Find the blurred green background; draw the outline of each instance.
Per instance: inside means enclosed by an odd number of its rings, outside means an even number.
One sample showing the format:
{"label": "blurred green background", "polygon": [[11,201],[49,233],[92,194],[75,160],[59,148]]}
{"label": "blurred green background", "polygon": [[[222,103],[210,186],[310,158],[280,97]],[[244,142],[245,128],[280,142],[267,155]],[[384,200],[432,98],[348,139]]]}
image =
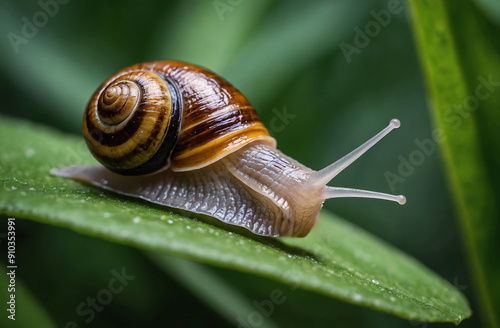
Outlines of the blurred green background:
{"label": "blurred green background", "polygon": [[[357,53],[346,58],[340,47],[342,41],[353,45],[357,27],[362,28],[374,18],[370,12],[387,8],[388,1],[265,1],[261,0],[179,1],[72,1],[60,6],[45,25],[15,49],[7,36],[10,31],[20,35],[24,17],[30,19],[43,8],[35,1],[4,0],[0,5],[0,26],[3,33],[0,55],[0,86],[3,102],[0,113],[38,122],[79,136],[83,110],[91,94],[104,79],[124,67],[139,62],[170,59],[184,61],[209,68],[227,79],[249,99],[278,143],[280,150],[313,169],[320,169],[349,152],[384,127],[393,118],[400,118],[402,126],[335,179],[330,184],[406,195],[408,202],[405,206],[375,200],[343,199],[328,200],[324,207],[347,219],[416,258],[465,293],[475,314],[460,327],[479,327],[481,323],[473,281],[467,266],[460,231],[438,152],[431,153],[403,182],[396,183],[392,191],[383,173],[397,173],[400,161],[417,148],[413,140],[430,138],[432,129],[424,80],[411,26],[411,8],[405,0],[402,13],[391,15],[391,21]],[[138,278],[97,315],[91,327],[236,327],[236,322],[192,288],[192,284],[173,269],[168,275],[140,251],[30,221],[18,220],[18,277],[45,308],[57,325],[63,327],[69,320],[87,326],[75,310],[76,306],[108,283],[113,268],[127,267]],[[412,322],[347,304],[305,291],[293,291],[265,324],[276,327],[408,327],[449,326],[453,324],[427,324]],[[250,301],[265,299],[278,283],[261,278],[199,264],[195,268],[209,271]],[[495,0],[473,2],[494,34],[500,35],[500,7]],[[272,130],[271,123],[284,111],[295,116]],[[171,267],[191,264],[172,258]]]}

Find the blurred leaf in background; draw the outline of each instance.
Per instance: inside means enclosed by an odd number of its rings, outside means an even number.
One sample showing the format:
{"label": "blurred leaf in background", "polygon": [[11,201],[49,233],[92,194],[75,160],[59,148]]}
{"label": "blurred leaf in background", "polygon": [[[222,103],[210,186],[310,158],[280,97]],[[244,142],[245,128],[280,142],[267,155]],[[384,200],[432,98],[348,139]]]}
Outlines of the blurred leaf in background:
{"label": "blurred leaf in background", "polygon": [[[330,184],[405,194],[409,201],[404,207],[373,200],[341,199],[326,202],[325,207],[418,259],[464,292],[476,314],[482,310],[474,295],[481,295],[467,268],[463,248],[470,254],[470,242],[461,243],[459,226],[454,214],[462,216],[461,208],[454,212],[451,197],[445,182],[447,169],[441,167],[437,148],[402,176],[400,171],[421,142],[433,136],[424,85],[411,26],[426,23],[411,19],[409,2],[401,1],[405,10],[390,16],[390,21],[365,41],[348,60],[340,47],[342,41],[354,46],[359,40],[359,30],[365,30],[393,1],[219,1],[228,6],[222,13],[211,1],[149,1],[140,5],[130,0],[120,2],[74,1],[63,4],[15,51],[7,35],[12,32],[22,36],[23,23],[44,9],[38,2],[5,0],[0,5],[0,27],[4,34],[0,50],[0,86],[3,97],[1,113],[34,121],[79,135],[83,110],[91,94],[104,79],[125,66],[149,60],[176,59],[207,67],[225,77],[248,97],[267,126],[283,111],[295,116],[278,129],[270,130],[282,151],[313,169],[320,169],[353,149],[395,117],[403,121],[397,137],[388,137]],[[168,322],[170,326],[201,326],[208,321],[217,327],[234,325],[206,296],[191,291],[189,279],[170,270],[168,275],[154,262],[137,250],[78,235],[72,232],[18,219],[18,253],[23,269],[19,274],[24,284],[45,308],[57,327],[79,318],[75,308],[85,298],[94,295],[108,283],[113,268],[134,268],[133,274],[140,278],[99,314],[94,326],[155,326]],[[485,76],[498,70],[498,38],[500,19],[497,1],[481,0],[476,2],[461,1],[455,7],[443,2],[451,23],[463,79],[473,88],[478,74]],[[298,327],[313,323],[317,326],[413,327],[420,324],[359,308],[304,291],[297,291],[270,318],[276,326]],[[474,112],[481,152],[495,201],[498,197],[498,175],[492,175],[498,165],[497,120],[487,112],[498,108],[496,94],[482,104],[489,109]],[[211,272],[237,294],[248,301],[261,300],[280,284],[265,279],[195,263],[191,269]],[[461,323],[462,327],[479,327],[479,319],[477,315]],[[387,172],[401,177],[395,182],[387,179]],[[177,266],[174,260],[160,266]],[[480,251],[495,252],[491,247]]]}
{"label": "blurred leaf in background", "polygon": [[[500,266],[497,250],[500,245],[497,235],[500,231],[499,212],[500,191],[497,171],[500,166],[500,157],[497,151],[500,147],[500,132],[498,128],[500,121],[500,55],[500,41],[495,26],[487,20],[484,14],[468,1],[421,1],[413,3],[415,15],[415,27],[432,102],[432,112],[435,124],[445,137],[442,143],[444,161],[451,191],[455,199],[457,215],[460,219],[468,257],[474,278],[476,293],[484,323],[491,327],[500,327],[498,312],[500,305]],[[487,7],[493,9],[491,2]]]}

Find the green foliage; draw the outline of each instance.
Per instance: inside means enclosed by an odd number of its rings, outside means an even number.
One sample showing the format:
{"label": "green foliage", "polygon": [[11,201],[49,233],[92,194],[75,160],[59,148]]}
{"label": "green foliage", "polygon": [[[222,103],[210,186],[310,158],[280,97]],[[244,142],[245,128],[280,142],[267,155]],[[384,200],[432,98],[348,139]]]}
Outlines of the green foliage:
{"label": "green foliage", "polygon": [[69,228],[77,232],[136,247],[189,258],[211,264],[264,276],[289,284],[294,288],[306,289],[413,320],[428,321],[451,321],[458,322],[471,314],[467,302],[457,290],[417,262],[375,238],[342,220],[325,212],[320,217],[317,226],[307,238],[285,238],[278,240],[270,238],[245,237],[169,211],[159,207],[114,195],[63,178],[47,175],[51,168],[79,163],[90,164],[94,162],[90,154],[69,158],[67,152],[79,148],[80,139],[63,136],[59,133],[7,119],[0,124],[0,138],[13,140],[4,149],[0,158],[1,176],[5,177],[0,192],[0,210],[5,214],[28,218],[50,224]]}
{"label": "green foliage", "polygon": [[[15,51],[7,36],[12,32],[21,35],[24,22],[42,9],[39,1],[1,1],[0,5],[1,49],[0,62],[1,113],[39,123],[36,127],[0,116],[1,126],[13,124],[10,131],[23,134],[16,144],[12,134],[0,138],[0,183],[2,211],[17,214],[17,240],[18,280],[24,308],[18,308],[39,324],[65,326],[69,322],[100,327],[214,326],[232,326],[258,312],[257,303],[266,301],[274,290],[284,291],[287,301],[275,308],[271,316],[263,318],[262,327],[398,327],[425,325],[345,303],[325,295],[408,317],[447,318],[452,321],[469,314],[462,295],[413,260],[360,230],[366,230],[414,257],[464,292],[475,315],[461,323],[460,327],[478,327],[482,316],[486,327],[499,325],[493,310],[499,307],[499,264],[496,257],[500,193],[500,182],[496,171],[500,164],[498,117],[500,93],[495,91],[466,117],[455,113],[453,122],[445,122],[443,114],[475,93],[479,76],[500,80],[499,52],[500,8],[497,0],[401,1],[406,10],[390,16],[390,22],[347,60],[339,44],[355,45],[358,30],[365,30],[395,0],[343,1],[260,0],[250,1],[150,1],[140,5],[134,0],[122,0],[119,4],[95,0],[67,2]],[[141,61],[175,59],[204,66],[225,77],[248,97],[284,153],[318,170],[352,150],[387,124],[393,117],[401,119],[402,127],[333,180],[331,184],[407,195],[405,207],[373,200],[348,199],[328,200],[319,225],[307,239],[271,241],[238,236],[204,223],[206,218],[170,211],[48,175],[49,168],[94,163],[81,137],[81,116],[91,94],[105,78],[124,67]],[[188,260],[195,259],[212,264],[208,245],[195,254],[194,244],[177,243],[189,236],[200,242],[198,228],[206,232],[202,237],[219,241],[208,231],[218,232],[238,252],[244,253],[239,241],[279,258],[284,255],[283,267],[304,274],[311,268],[349,274],[349,261],[361,276],[333,275],[324,281],[301,276],[302,290],[279,275],[245,252],[231,270]],[[124,268],[137,278],[89,322],[75,309],[109,284],[113,270]],[[443,130],[448,139],[424,155],[423,160],[401,175],[402,163],[420,150],[418,143],[431,140],[435,127]],[[381,259],[370,253],[373,263],[387,263],[388,268],[372,267],[356,255],[374,245],[397,256]],[[424,276],[444,294],[423,311],[434,291],[416,282]],[[317,263],[289,250],[307,250],[325,255]],[[171,247],[160,251],[180,255],[189,259],[138,250],[154,246]],[[416,268],[418,274],[388,271],[398,269],[397,262]],[[294,117],[273,129],[272,123],[285,111]],[[320,289],[316,283],[338,282],[338,288]],[[395,287],[398,293],[379,293],[382,284]],[[427,110],[426,83],[433,103],[431,116]],[[166,227],[180,238],[169,241],[162,229]],[[0,226],[0,249],[4,248],[5,225]],[[388,172],[400,176],[393,184],[385,178]],[[229,4],[224,12],[216,9],[215,3]],[[138,227],[149,231],[147,235],[135,233]],[[17,321],[13,327],[34,325]],[[447,292],[458,300],[444,300]],[[56,131],[78,134],[76,138]],[[26,139],[32,129],[38,134]],[[415,44],[411,26],[418,36]],[[424,80],[417,54],[423,64]],[[328,259],[338,261],[321,266]],[[417,295],[427,297],[420,304]],[[2,326],[13,323],[0,319]],[[241,263],[249,257],[254,263]],[[440,151],[445,165],[439,162]]]}
{"label": "green foliage", "polygon": [[500,323],[497,310],[500,306],[500,264],[495,250],[498,246],[498,233],[500,229],[498,201],[500,197],[498,187],[499,181],[497,172],[500,162],[498,150],[500,146],[500,133],[498,129],[500,101],[500,64],[498,34],[494,33],[479,11],[467,1],[419,1],[413,3],[415,15],[415,27],[432,102],[432,112],[435,126],[446,135],[442,146],[444,160],[451,190],[453,194],[466,243],[472,270],[476,278],[477,292],[485,322],[492,327],[498,327]]}

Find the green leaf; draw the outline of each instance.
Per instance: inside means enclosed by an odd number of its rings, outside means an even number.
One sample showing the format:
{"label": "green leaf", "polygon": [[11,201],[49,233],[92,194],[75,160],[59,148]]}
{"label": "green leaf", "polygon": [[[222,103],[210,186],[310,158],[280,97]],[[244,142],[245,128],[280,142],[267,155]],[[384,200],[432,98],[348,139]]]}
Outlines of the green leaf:
{"label": "green leaf", "polygon": [[500,132],[498,128],[500,99],[500,48],[498,42],[499,30],[484,17],[471,1],[446,1],[422,0],[412,2],[414,17],[414,26],[432,104],[432,113],[436,130],[444,135],[445,140],[440,144],[450,187],[453,194],[472,271],[474,275],[481,314],[490,327],[499,327],[500,323],[498,312],[500,305],[500,263],[498,259],[498,232],[500,228],[498,202],[500,198],[498,171],[500,163]]}
{"label": "green leaf", "polygon": [[0,140],[6,140],[0,155],[0,212],[21,218],[26,218],[71,229],[77,232],[144,249],[170,254],[267,277],[287,284],[294,288],[302,288],[353,303],[413,320],[459,322],[471,314],[467,302],[459,291],[416,261],[360,229],[333,215],[322,212],[317,225],[305,239],[287,238],[276,239],[242,235],[210,225],[202,221],[177,214],[166,208],[113,194],[69,180],[50,175],[50,169],[75,164],[91,164],[96,163],[86,151],[84,141],[46,128],[2,117],[0,124]]}

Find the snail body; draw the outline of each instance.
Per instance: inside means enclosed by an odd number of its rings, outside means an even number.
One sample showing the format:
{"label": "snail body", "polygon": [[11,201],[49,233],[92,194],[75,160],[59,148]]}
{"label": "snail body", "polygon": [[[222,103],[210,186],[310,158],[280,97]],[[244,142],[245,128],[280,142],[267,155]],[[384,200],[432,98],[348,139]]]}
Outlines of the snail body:
{"label": "snail body", "polygon": [[405,197],[353,189],[326,186],[330,180],[393,129],[399,127],[399,120],[393,120],[385,129],[354,151],[322,170],[316,171],[308,168],[276,149],[276,141],[269,134],[246,98],[228,82],[206,69],[175,61],[158,61],[135,65],[120,71],[104,82],[92,96],[84,116],[83,131],[89,150],[103,166],[75,166],[52,170],[54,174],[74,179],[122,194],[139,198],[158,204],[208,215],[228,224],[243,227],[258,235],[304,237],[312,229],[324,201],[329,198],[342,197],[361,197],[391,200],[404,204]]}

